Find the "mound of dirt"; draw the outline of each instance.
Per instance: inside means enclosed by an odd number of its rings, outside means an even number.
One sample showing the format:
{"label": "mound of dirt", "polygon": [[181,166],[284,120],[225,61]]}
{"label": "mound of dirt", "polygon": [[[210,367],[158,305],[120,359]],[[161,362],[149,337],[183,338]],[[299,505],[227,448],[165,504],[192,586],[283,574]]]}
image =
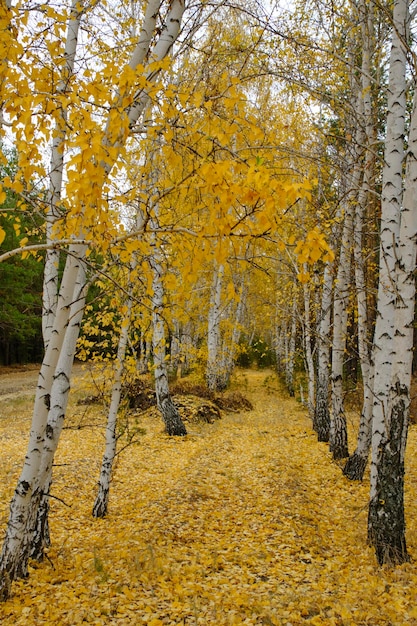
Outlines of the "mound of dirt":
{"label": "mound of dirt", "polygon": [[136,409],[145,410],[153,406],[156,406],[156,397],[155,390],[150,386],[149,382],[142,378],[137,378],[122,386],[122,395],[127,399],[129,408],[132,409]]}
{"label": "mound of dirt", "polygon": [[187,422],[197,422],[212,423],[221,418],[221,412],[218,406],[209,400],[191,395],[174,395],[173,401],[179,412],[183,420]]}
{"label": "mound of dirt", "polygon": [[173,396],[180,395],[191,395],[209,400],[222,410],[229,411],[252,410],[254,405],[240,392],[236,391],[228,392],[217,394],[203,385],[194,385],[186,381],[181,381],[176,383],[172,387],[172,392]]}
{"label": "mound of dirt", "polygon": [[[221,419],[221,412],[218,406],[217,406],[209,400],[200,398],[192,395],[174,395],[172,399],[183,421],[187,423],[206,423],[211,424],[220,419]],[[149,417],[154,417],[158,419],[161,417],[156,405],[147,409],[143,412]]]}
{"label": "mound of dirt", "polygon": [[[193,384],[187,381],[180,381],[172,385],[171,390],[172,400],[177,407],[183,420],[190,422],[199,422],[212,423],[221,418],[221,411],[234,412],[252,410],[254,405],[241,393],[237,391],[216,394],[203,385]],[[123,385],[122,394],[127,401],[129,409],[142,412],[155,409],[155,415],[159,415],[156,409],[156,395],[150,380],[142,377],[133,380]],[[78,404],[94,404],[104,400],[98,396],[88,396],[79,400]]]}

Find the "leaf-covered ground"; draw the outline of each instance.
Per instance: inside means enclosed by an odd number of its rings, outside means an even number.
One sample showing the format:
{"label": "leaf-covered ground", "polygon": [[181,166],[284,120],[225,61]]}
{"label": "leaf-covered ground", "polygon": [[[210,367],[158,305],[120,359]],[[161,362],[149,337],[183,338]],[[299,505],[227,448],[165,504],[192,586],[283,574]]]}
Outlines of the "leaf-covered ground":
{"label": "leaf-covered ground", "polygon": [[[187,438],[169,438],[163,434],[161,422],[143,417],[139,425],[146,430],[138,445],[127,448],[118,459],[112,490],[110,512],[106,520],[93,520],[91,513],[101,456],[102,432],[95,425],[97,408],[72,405],[69,425],[84,424],[85,428],[65,430],[56,463],[51,519],[53,545],[44,564],[32,566],[29,580],[15,583],[13,597],[0,607],[1,626],[104,624],[119,625],[278,625],[399,626],[417,623],[417,567],[413,562],[393,570],[377,568],[372,551],[366,546],[366,524],[369,483],[349,483],[331,460],[325,444],[318,444],[303,408],[281,394],[270,372],[243,372],[236,383],[254,403],[254,411],[226,414],[214,424],[191,425]],[[1,403],[0,521],[5,527],[8,505],[23,458],[30,414],[28,398]],[[407,477],[408,546],[413,557],[417,559],[416,488],[417,476],[416,425],[410,431]]]}

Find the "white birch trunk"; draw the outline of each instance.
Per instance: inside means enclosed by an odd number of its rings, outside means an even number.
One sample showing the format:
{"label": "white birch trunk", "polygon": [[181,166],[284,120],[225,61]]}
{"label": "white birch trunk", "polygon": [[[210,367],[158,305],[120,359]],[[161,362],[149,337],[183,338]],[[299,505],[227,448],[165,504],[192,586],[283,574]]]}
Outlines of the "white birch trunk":
{"label": "white birch trunk", "polygon": [[208,318],[207,351],[208,351],[207,360],[207,367],[206,376],[207,386],[210,390],[214,391],[222,389],[222,373],[219,368],[220,334],[221,298],[222,287],[224,268],[222,264],[214,267],[213,278]]}
{"label": "white birch trunk", "polygon": [[[362,176],[362,167],[361,158],[362,154],[363,132],[361,126],[351,114],[347,114],[346,123],[351,134],[354,138],[354,143],[346,147],[344,171],[342,175],[342,185],[344,189],[344,196],[342,205],[344,214],[343,227],[341,238],[338,268],[334,286],[333,325],[331,391],[331,405],[329,446],[334,459],[338,460],[349,456],[348,448],[346,418],[344,409],[343,392],[343,377],[346,345],[351,271],[354,206],[356,202]],[[352,29],[348,35],[349,77],[351,98],[349,103],[353,111],[360,111],[361,98],[355,75],[355,60],[357,56],[357,44],[356,31]]]}
{"label": "white birch trunk", "polygon": [[50,405],[46,426],[46,434],[43,444],[42,456],[39,475],[41,487],[43,486],[51,469],[55,452],[57,448],[64,421],[69,396],[71,375],[78,337],[85,306],[87,288],[86,283],[86,269],[83,259],[85,251],[81,251],[80,258],[73,261],[77,266],[78,272],[74,287],[72,300],[62,346],[59,354],[51,388]]}
{"label": "white birch trunk", "polygon": [[165,426],[167,434],[173,436],[185,436],[187,432],[180,415],[171,398],[169,387],[166,356],[166,347],[165,324],[163,315],[164,305],[163,299],[164,291],[162,279],[163,273],[162,265],[159,259],[160,251],[155,247],[150,263],[153,271],[153,294],[152,301],[153,313],[152,317],[153,323],[153,352],[154,366],[155,388],[158,408],[161,412]]}
{"label": "white birch trunk", "polygon": [[246,302],[246,290],[242,280],[242,284],[240,290],[240,296],[233,319],[233,326],[229,342],[227,342],[226,337],[223,339],[222,360],[221,370],[223,373],[223,382],[224,388],[228,387],[233,370],[235,357],[237,348],[241,334],[241,325],[244,309]]}
{"label": "white birch trunk", "polygon": [[371,441],[371,431],[373,396],[373,369],[371,361],[368,333],[368,318],[367,295],[362,244],[362,231],[363,225],[360,213],[365,206],[360,196],[356,208],[356,215],[354,233],[355,281],[357,300],[358,349],[361,367],[363,390],[363,401],[356,448],[354,452],[349,458],[343,470],[344,475],[353,480],[362,480],[368,459]]}
{"label": "white birch trunk", "polygon": [[[164,260],[161,241],[158,237],[159,221],[159,204],[154,204],[152,208],[152,217],[149,222],[153,232],[151,240],[152,250],[149,256],[149,264],[152,270],[152,347],[156,400],[164,422],[166,433],[171,436],[185,436],[187,432],[181,417],[171,398],[168,375],[168,363],[166,347],[166,335],[164,313],[165,309],[164,300],[164,286],[163,282],[164,270],[163,264]],[[159,150],[159,140],[155,140],[154,150],[150,156],[151,162]],[[157,164],[152,168],[151,181],[157,177]]]}
{"label": "white birch trunk", "polygon": [[[126,311],[126,315],[121,324],[117,352],[115,362],[113,366],[113,378],[110,402],[106,425],[105,438],[105,448],[103,456],[98,484],[98,489],[92,512],[93,517],[101,518],[105,517],[108,511],[108,505],[113,468],[117,447],[117,438],[116,433],[122,390],[123,375],[125,368],[125,358],[127,349],[129,342],[129,334],[131,322],[133,303],[133,297],[132,274],[135,270],[137,265],[137,260],[135,255],[130,263],[128,285],[128,295],[125,303]],[[136,230],[139,230],[143,225],[143,217],[139,211],[136,217]]]}
{"label": "white birch trunk", "polygon": [[[61,214],[59,204],[61,199],[64,165],[64,147],[67,128],[67,109],[63,106],[60,110],[60,116],[55,126],[52,144],[50,164],[50,181],[47,201],[46,222],[46,243],[52,243],[54,236],[54,227]],[[58,248],[50,248],[45,251],[42,302],[42,329],[44,349],[47,349],[51,336],[57,311],[59,284],[58,275],[59,271],[60,253]],[[79,2],[73,0],[70,13],[65,43],[64,57],[65,61],[60,82],[57,89],[59,94],[64,94],[73,74],[81,19],[81,13],[79,9]],[[50,542],[48,519],[49,505],[49,491],[52,478],[52,470],[48,483],[48,487],[44,489],[39,506],[39,511],[30,557],[39,561],[43,559],[44,547],[49,546]]]}
{"label": "white birch trunk", "polygon": [[[368,540],[374,546],[378,563],[402,563],[408,559],[405,537],[404,502],[404,458],[409,384],[403,368],[403,363],[408,363],[408,341],[412,341],[409,334],[408,290],[413,291],[402,279],[403,270],[401,266],[406,267],[405,276],[409,271],[407,255],[409,250],[414,256],[413,265],[415,270],[415,255],[414,244],[408,238],[416,234],[409,231],[408,221],[411,217],[413,205],[411,182],[415,184],[416,127],[414,111],[409,140],[409,161],[407,171],[407,205],[403,211],[405,223],[400,233],[400,217],[403,200],[403,178],[406,101],[406,79],[407,57],[405,46],[408,35],[409,12],[407,0],[396,0],[394,4],[392,42],[390,60],[387,107],[387,133],[385,147],[381,212],[380,257],[378,296],[378,307],[374,341],[374,359],[375,371],[372,434],[371,484],[368,520]],[[402,319],[401,306],[406,310],[406,319]],[[400,320],[404,326],[398,326]]]}
{"label": "white birch trunk", "polygon": [[29,531],[24,539],[24,552],[39,560],[43,558],[44,548],[49,545],[49,526],[48,522],[49,504],[49,494],[52,481],[52,473],[54,457],[62,430],[69,396],[71,374],[78,336],[85,306],[85,301],[87,292],[85,266],[82,260],[77,260],[78,273],[74,289],[72,302],[69,311],[68,321],[63,342],[56,366],[50,397],[50,408],[48,413],[39,474],[39,502],[37,493],[34,494],[39,507],[31,507],[29,513],[27,524]]}
{"label": "white birch trunk", "polygon": [[344,225],[341,240],[338,269],[334,287],[333,308],[333,328],[331,374],[331,406],[329,447],[335,460],[341,459],[348,456],[347,430],[343,399],[343,371],[345,356],[350,280],[351,258],[350,242],[352,235],[352,204],[348,200],[345,205]]}
{"label": "white birch trunk", "polygon": [[297,322],[297,305],[296,296],[294,292],[291,316],[291,324],[289,338],[287,334],[286,349],[286,386],[291,397],[295,397],[294,374],[296,342]]}
{"label": "white birch trunk", "polygon": [[169,367],[170,373],[173,377],[177,377],[179,371],[180,363],[181,349],[180,336],[181,330],[180,323],[175,318],[172,325],[173,329],[171,337],[170,354]]}
{"label": "white birch trunk", "polygon": [[54,326],[39,375],[35,399],[30,437],[24,465],[10,507],[10,516],[1,557],[0,597],[5,599],[10,591],[10,584],[16,577],[27,577],[27,568],[40,500],[49,486],[53,455],[50,450],[60,432],[54,430],[58,410],[65,406],[65,399],[60,384],[68,376],[63,369],[74,354],[76,340],[75,333],[78,337],[80,318],[80,308],[83,303],[82,284],[84,273],[84,267],[82,262],[74,256],[68,256],[60,292]]}
{"label": "white birch trunk", "polygon": [[354,249],[355,280],[357,307],[358,347],[361,370],[363,389],[363,402],[356,449],[349,458],[343,470],[344,475],[353,480],[362,480],[368,459],[371,442],[371,438],[373,370],[371,359],[367,295],[363,241],[364,218],[370,198],[370,193],[373,182],[371,177],[375,174],[373,148],[375,139],[371,92],[371,75],[372,71],[371,62],[373,35],[373,5],[368,6],[364,0],[360,0],[358,7],[362,44],[361,91],[359,95],[361,107],[359,123],[364,129],[359,138],[359,142],[365,145],[365,155],[363,167],[363,180],[355,209],[353,238]]}
{"label": "white birch trunk", "polygon": [[[309,415],[312,420],[314,419],[315,385],[315,376],[313,354],[311,344],[312,340],[311,323],[310,298],[310,286],[306,282],[303,286],[304,312],[304,322],[303,326],[304,332],[305,357],[308,383],[307,404]],[[307,267],[305,266],[304,271],[307,272]]]}
{"label": "white birch trunk", "polygon": [[116,432],[119,408],[121,399],[123,374],[125,368],[124,364],[128,343],[133,301],[130,294],[126,304],[127,310],[121,326],[116,358],[114,366],[113,382],[111,392],[111,397],[107,420],[105,436],[105,450],[103,456],[98,484],[98,492],[93,507],[92,513],[94,517],[101,518],[106,516],[108,509],[108,505],[113,466],[117,447],[117,439]]}
{"label": "white birch trunk", "polygon": [[320,310],[320,316],[318,328],[317,347],[317,372],[316,401],[314,419],[313,425],[318,437],[318,441],[323,442],[328,442],[330,435],[330,422],[329,399],[330,377],[330,346],[331,326],[332,292],[333,278],[332,274],[333,270],[333,264],[327,263],[324,271]]}
{"label": "white birch trunk", "polygon": [[[64,166],[64,146],[67,128],[67,110],[63,106],[60,110],[60,116],[55,126],[53,136],[50,165],[50,182],[47,202],[46,225],[46,243],[52,243],[54,236],[53,230],[57,220],[61,215],[59,206],[61,198]],[[60,254],[58,249],[51,248],[46,250],[45,255],[43,289],[43,297],[42,326],[44,346],[46,350],[50,338],[56,313],[58,294],[58,277]],[[65,43],[64,57],[65,61],[60,82],[58,86],[58,94],[65,94],[70,80],[73,74],[78,41],[78,37],[82,14],[79,9],[81,3],[77,0],[73,0],[69,20]]]}

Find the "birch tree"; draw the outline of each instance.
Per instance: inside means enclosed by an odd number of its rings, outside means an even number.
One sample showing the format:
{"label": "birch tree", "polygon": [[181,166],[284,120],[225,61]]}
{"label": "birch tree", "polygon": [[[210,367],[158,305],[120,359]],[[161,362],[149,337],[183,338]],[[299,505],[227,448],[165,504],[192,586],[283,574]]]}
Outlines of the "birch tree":
{"label": "birch tree", "polygon": [[414,273],[416,258],[415,190],[416,174],[416,111],[414,106],[410,125],[405,183],[403,187],[404,149],[407,85],[406,81],[407,59],[406,43],[409,35],[409,9],[407,0],[396,0],[393,7],[393,24],[387,95],[387,113],[381,205],[380,256],[377,313],[374,340],[374,367],[378,375],[374,376],[373,395],[371,482],[368,522],[368,539],[375,549],[378,563],[398,564],[408,560],[405,533],[404,502],[404,460],[408,421],[410,380],[411,376],[415,283]]}
{"label": "birch tree", "polygon": [[[76,344],[85,303],[86,289],[86,265],[87,246],[83,241],[100,226],[107,228],[105,219],[97,221],[97,207],[105,207],[102,198],[103,188],[116,161],[132,130],[137,124],[150,97],[150,87],[155,81],[159,73],[156,66],[145,69],[151,58],[154,64],[165,58],[179,34],[185,6],[181,0],[174,0],[166,7],[164,2],[149,0],[146,6],[139,36],[129,61],[125,67],[125,81],[118,89],[115,98],[109,90],[104,96],[110,104],[110,112],[105,129],[94,132],[82,125],[79,135],[73,137],[80,150],[70,157],[67,166],[67,186],[70,190],[66,203],[73,242],[68,248],[67,258],[59,289],[52,328],[40,371],[34,406],[31,431],[24,465],[10,507],[10,514],[0,562],[0,598],[5,599],[9,596],[12,580],[28,575],[28,560],[33,540],[33,531],[41,500],[49,488],[50,474],[65,416]],[[30,119],[23,129],[16,128],[21,140],[34,136]],[[14,104],[8,93],[1,98],[7,102],[2,111],[15,117]],[[21,167],[22,177],[31,175],[36,162],[25,169]],[[20,80],[20,68],[10,75],[11,81]],[[166,19],[161,26],[158,22],[161,10]],[[79,124],[83,114],[81,109],[77,112]]]}
{"label": "birch tree", "polygon": [[368,4],[362,0],[358,3],[358,15],[360,26],[362,49],[361,71],[360,76],[361,89],[358,95],[358,101],[359,143],[363,144],[365,153],[363,159],[363,177],[355,206],[353,240],[354,270],[357,306],[358,346],[363,389],[363,401],[356,449],[349,458],[343,470],[344,475],[351,479],[362,480],[369,455],[371,440],[371,426],[373,397],[372,393],[374,372],[371,354],[371,339],[369,335],[369,314],[366,273],[364,229],[368,205],[374,205],[372,194],[375,194],[376,171],[375,166],[375,108],[378,104],[373,101],[372,68],[372,59],[374,47],[374,17],[375,9],[372,3]]}
{"label": "birch tree", "polygon": [[211,390],[215,391],[224,389],[223,373],[220,369],[220,346],[221,348],[220,326],[222,301],[221,297],[224,268],[223,264],[216,263],[214,267],[208,316],[207,341],[207,370],[206,377],[207,387]]}
{"label": "birch tree", "polygon": [[155,388],[158,407],[162,415],[167,435],[185,436],[187,431],[178,410],[172,400],[169,388],[166,347],[166,338],[164,312],[164,293],[163,278],[164,274],[162,252],[157,237],[158,231],[157,214],[157,207],[154,207],[154,216],[150,219],[155,232],[151,242],[151,253],[149,259],[149,263],[152,269],[152,318],[153,332],[152,336]]}
{"label": "birch tree", "polygon": [[[245,278],[243,275],[237,287],[237,291],[236,296],[228,306],[228,315],[232,328],[229,336],[224,339],[223,344],[222,357],[226,388],[229,385],[235,362],[236,353],[242,330],[242,325],[246,303],[247,292],[247,288],[245,284]],[[235,301],[237,298],[237,305]]]}
{"label": "birch tree", "polygon": [[128,346],[133,304],[133,296],[132,273],[134,277],[136,263],[133,261],[130,273],[127,290],[127,297],[122,310],[124,314],[121,320],[120,332],[116,356],[113,368],[111,393],[106,425],[105,436],[105,448],[102,460],[100,474],[98,482],[98,489],[92,512],[94,517],[103,517],[107,514],[113,467],[116,455],[117,443],[117,428],[118,416],[122,393],[123,374],[125,370],[125,359]]}
{"label": "birch tree", "polygon": [[292,298],[292,305],[290,314],[289,331],[287,331],[285,338],[285,373],[286,385],[290,396],[294,397],[295,395],[294,368],[295,369],[296,344],[297,326],[297,300],[296,291],[294,287]]}
{"label": "birch tree", "polygon": [[332,300],[332,288],[333,282],[332,269],[332,264],[327,264],[324,269],[323,278],[317,335],[317,377],[315,407],[313,426],[316,431],[319,442],[328,442],[330,435],[330,422],[329,399],[330,377],[330,347]]}
{"label": "birch tree", "polygon": [[[311,296],[310,287],[307,283],[303,283],[303,304],[304,302],[303,326],[304,346],[308,388],[307,399],[307,406],[309,415],[313,421],[314,418],[315,390],[315,373],[313,356],[312,341],[311,303]],[[305,264],[305,272],[308,270]]]}
{"label": "birch tree", "polygon": [[[210,298],[208,320],[207,347],[207,363],[206,378],[208,388],[214,391],[223,391],[228,387],[235,363],[235,356],[241,333],[244,309],[246,305],[247,289],[245,285],[245,274],[239,277],[238,272],[234,265],[227,267],[214,265],[218,268],[213,272],[213,280]],[[226,282],[226,288],[222,288]],[[250,274],[247,269],[246,274]]]}

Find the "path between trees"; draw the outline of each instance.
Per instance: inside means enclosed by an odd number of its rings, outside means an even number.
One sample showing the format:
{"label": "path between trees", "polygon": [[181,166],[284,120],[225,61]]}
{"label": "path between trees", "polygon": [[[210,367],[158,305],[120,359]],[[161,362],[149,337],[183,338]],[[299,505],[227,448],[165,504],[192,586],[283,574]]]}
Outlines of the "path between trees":
{"label": "path between trees", "polygon": [[[29,581],[16,583],[12,599],[0,607],[1,626],[51,624],[70,626],[77,624],[146,625],[296,625],[300,624],[398,626],[417,623],[415,604],[417,567],[411,563],[391,571],[377,568],[373,552],[366,545],[368,481],[357,485],[346,480],[323,444],[318,444],[302,406],[281,394],[272,372],[254,371],[238,373],[238,387],[255,405],[254,411],[226,414],[215,424],[190,424],[187,438],[170,438],[163,434],[161,422],[142,415],[130,422],[131,431],[136,425],[147,430],[137,445],[129,447],[118,457],[107,520],[95,520],[90,516],[101,458],[102,430],[90,427],[93,420],[87,412],[99,409],[73,404],[56,461],[54,495],[51,505],[52,547],[45,563],[33,566]],[[6,522],[8,504],[22,460],[30,413],[30,403],[9,423],[1,420],[2,452],[0,497],[2,525]],[[409,545],[412,556],[417,554],[415,489],[416,483],[416,434],[414,426],[410,434],[408,493]],[[4,401],[0,401],[12,417],[17,403]]]}
{"label": "path between trees", "polygon": [[[35,391],[39,372],[40,365],[34,364],[20,365],[6,367],[0,367],[0,402],[6,400],[15,399],[23,395],[30,394]],[[78,363],[74,365],[74,371],[76,375],[81,375],[82,371],[82,365]]]}

